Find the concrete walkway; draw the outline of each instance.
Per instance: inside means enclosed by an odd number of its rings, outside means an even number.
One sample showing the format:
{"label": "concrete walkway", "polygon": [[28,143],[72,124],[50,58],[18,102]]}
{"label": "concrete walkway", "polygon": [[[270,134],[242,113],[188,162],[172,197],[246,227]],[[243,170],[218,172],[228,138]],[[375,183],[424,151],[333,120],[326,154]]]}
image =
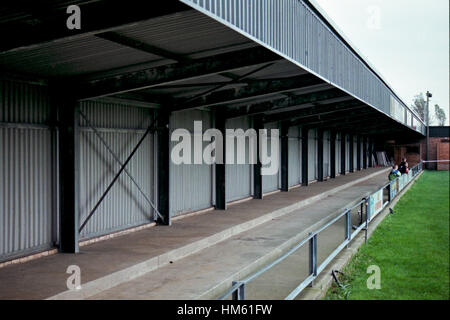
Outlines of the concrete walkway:
{"label": "concrete walkway", "polygon": [[[339,210],[386,183],[386,169],[375,169],[371,168],[322,183],[315,183],[306,188],[297,188],[288,193],[276,193],[259,200],[251,200],[233,205],[226,211],[215,211],[175,221],[171,227],[158,226],[83,247],[80,255],[59,254],[42,258],[18,265],[11,265],[0,269],[0,299],[90,298],[101,299],[180,299],[213,298],[222,292],[238,276],[242,276],[280,254],[311,229],[331,218]],[[81,269],[82,290],[67,291],[66,282],[69,275],[65,272],[69,265],[78,265]],[[374,176],[367,180],[366,176]]]}

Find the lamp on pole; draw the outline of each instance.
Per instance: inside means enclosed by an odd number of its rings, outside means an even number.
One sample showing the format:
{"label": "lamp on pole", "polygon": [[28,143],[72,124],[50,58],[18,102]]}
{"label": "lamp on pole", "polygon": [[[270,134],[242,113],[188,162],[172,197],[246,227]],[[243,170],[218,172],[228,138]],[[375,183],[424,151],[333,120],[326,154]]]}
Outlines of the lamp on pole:
{"label": "lamp on pole", "polygon": [[[428,90],[426,94],[427,99],[426,108],[426,160],[429,161],[429,120],[429,100],[432,96],[432,95]],[[426,169],[429,169],[429,164],[430,163],[426,162]]]}

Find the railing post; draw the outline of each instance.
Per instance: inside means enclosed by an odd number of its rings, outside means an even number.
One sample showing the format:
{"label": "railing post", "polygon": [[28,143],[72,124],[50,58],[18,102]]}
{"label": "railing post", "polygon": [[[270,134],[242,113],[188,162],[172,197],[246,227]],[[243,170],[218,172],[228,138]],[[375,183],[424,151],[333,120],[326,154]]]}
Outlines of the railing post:
{"label": "railing post", "polygon": [[[310,271],[310,275],[317,276],[317,234],[316,234],[310,239],[309,252]],[[313,282],[312,281],[310,286],[313,286]]]}
{"label": "railing post", "polygon": [[233,281],[232,284],[233,286],[237,284],[240,284],[238,288],[233,292],[232,296],[232,300],[245,300],[245,283],[243,282],[237,281]]}
{"label": "railing post", "polygon": [[360,206],[359,210],[360,214],[360,226],[363,222],[363,218],[364,208],[364,203],[361,203]]}
{"label": "railing post", "polygon": [[[369,216],[366,208],[365,224],[365,242],[367,245],[368,237],[368,232],[369,222],[369,218],[368,220]],[[367,199],[365,203],[367,206]]]}
{"label": "railing post", "polygon": [[388,186],[388,203],[390,203],[392,201],[391,196],[392,181],[391,181]]}
{"label": "railing post", "polygon": [[[346,238],[349,242],[351,239],[351,212],[349,209],[346,213],[345,217],[346,217]],[[348,244],[347,247],[348,249]]]}

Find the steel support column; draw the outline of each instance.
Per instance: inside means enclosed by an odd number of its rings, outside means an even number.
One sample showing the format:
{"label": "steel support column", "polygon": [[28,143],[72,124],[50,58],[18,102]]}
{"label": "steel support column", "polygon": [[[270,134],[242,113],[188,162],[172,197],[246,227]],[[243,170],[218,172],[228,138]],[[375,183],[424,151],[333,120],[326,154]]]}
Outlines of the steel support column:
{"label": "steel support column", "polygon": [[59,165],[60,205],[60,227],[59,231],[60,235],[60,241],[59,248],[61,252],[68,253],[79,253],[79,212],[78,208],[79,202],[79,172],[80,168],[79,163],[79,132],[78,127],[79,121],[78,104],[76,100],[64,94],[58,93],[52,97],[52,102],[56,107],[58,111],[59,151]]}
{"label": "steel support column", "polygon": [[301,129],[302,149],[302,185],[304,186],[308,186],[308,131],[309,131],[307,127],[302,127]]}
{"label": "steel support column", "polygon": [[349,136],[349,172],[353,172],[355,171],[354,164],[354,137],[351,133]]}
{"label": "steel support column", "polygon": [[259,155],[260,149],[260,141],[259,130],[264,128],[263,119],[259,116],[255,116],[253,120],[253,127],[255,130],[257,134],[257,146],[256,150],[257,154],[256,164],[253,165],[253,183],[254,191],[253,198],[256,199],[262,199],[263,197],[262,180],[261,170],[262,166]]}
{"label": "steel support column", "polygon": [[357,170],[360,171],[361,169],[361,136],[359,135],[357,135],[357,166]]}
{"label": "steel support column", "polygon": [[368,166],[372,168],[373,166],[374,168],[373,157],[372,159],[374,149],[373,146],[373,138],[369,138],[368,136],[368,146],[369,150],[368,155],[369,157],[368,162]]}
{"label": "steel support column", "polygon": [[318,129],[317,133],[318,133],[318,159],[318,181],[324,181],[324,172],[323,168],[324,158],[323,146],[324,142],[323,140],[324,136],[324,132],[323,129]]}
{"label": "steel support column", "polygon": [[367,169],[367,148],[368,146],[367,141],[367,137],[363,137],[363,169]]}
{"label": "steel support column", "polygon": [[332,179],[336,178],[336,131],[332,130],[330,132],[330,178]]}
{"label": "steel support column", "polygon": [[170,142],[169,123],[170,113],[163,108],[158,111],[156,123],[157,131],[157,145],[158,149],[157,154],[157,179],[158,177],[157,190],[158,202],[157,206],[159,212],[164,219],[158,216],[157,224],[171,225],[170,209],[169,202],[170,178],[169,174],[170,162]]}
{"label": "steel support column", "polygon": [[283,122],[281,126],[281,191],[284,192],[288,192],[289,190],[289,181],[288,168],[289,150],[288,152],[289,144],[289,139],[288,135],[289,127],[289,123],[287,122]]}
{"label": "steel support column", "polygon": [[225,125],[226,123],[226,119],[225,115],[220,112],[215,112],[214,117],[215,115],[215,128],[219,130],[224,138],[223,151],[223,163],[215,163],[215,206],[217,210],[226,210],[227,205],[226,202],[226,167],[225,163],[226,155],[226,149],[225,145],[226,135],[226,129]]}

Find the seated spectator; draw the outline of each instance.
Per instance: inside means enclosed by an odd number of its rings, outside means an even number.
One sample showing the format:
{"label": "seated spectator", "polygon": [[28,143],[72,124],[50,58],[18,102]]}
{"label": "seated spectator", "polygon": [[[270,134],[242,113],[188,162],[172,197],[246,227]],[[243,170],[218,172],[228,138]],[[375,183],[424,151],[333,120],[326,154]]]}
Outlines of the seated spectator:
{"label": "seated spectator", "polygon": [[389,181],[395,180],[396,178],[401,176],[401,174],[399,170],[398,169],[398,165],[394,165],[393,168],[389,174],[388,179],[389,177]]}
{"label": "seated spectator", "polygon": [[407,172],[407,160],[406,158],[402,158],[402,161],[398,167],[398,171],[399,170],[401,174],[406,174]]}

